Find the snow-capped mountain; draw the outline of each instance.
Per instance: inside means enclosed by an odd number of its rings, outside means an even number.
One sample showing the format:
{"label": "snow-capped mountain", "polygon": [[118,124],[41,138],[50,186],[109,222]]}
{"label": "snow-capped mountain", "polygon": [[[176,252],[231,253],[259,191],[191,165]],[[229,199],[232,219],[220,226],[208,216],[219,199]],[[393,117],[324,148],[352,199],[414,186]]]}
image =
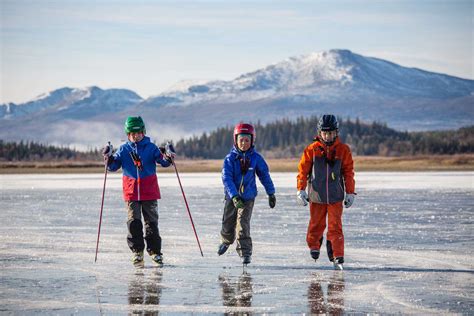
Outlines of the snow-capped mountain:
{"label": "snow-capped mountain", "polygon": [[40,95],[33,100],[24,104],[17,105],[12,103],[0,105],[0,118],[7,119],[14,119],[32,114],[36,117],[39,115],[51,115],[60,116],[63,118],[73,118],[88,117],[107,112],[120,111],[131,105],[136,104],[144,100],[133,91],[122,89],[113,89],[103,90],[97,87],[93,86],[81,89],[67,87],[55,90],[51,92]]}
{"label": "snow-capped mountain", "polygon": [[334,97],[334,93],[338,94],[342,90],[353,89],[359,92],[365,90],[370,94],[376,93],[404,97],[449,98],[467,96],[474,91],[473,81],[411,68],[406,68],[384,60],[357,55],[347,50],[332,50],[328,51],[290,58],[277,64],[241,76],[231,81],[213,81],[187,85],[183,84],[175,91],[171,90],[147,100],[145,104],[152,105],[156,99],[159,105],[163,104],[163,99],[169,99],[167,103],[186,104],[207,101],[233,101],[251,101],[270,98],[274,99],[305,95],[319,98]]}
{"label": "snow-capped mountain", "polygon": [[[107,138],[123,138],[123,121],[127,115],[141,115],[146,121],[148,134],[161,138],[177,138],[195,133],[212,130],[219,126],[232,125],[240,121],[267,122],[279,119],[327,113],[369,121],[386,122],[389,126],[404,130],[429,130],[455,128],[473,124],[474,112],[474,81],[402,66],[380,59],[355,54],[347,50],[331,50],[287,59],[279,63],[239,76],[233,80],[191,81],[180,82],[161,94],[144,100],[132,91],[115,89],[104,90],[94,87],[83,89],[62,88],[22,105],[8,104],[0,106],[0,139],[27,139],[42,140],[52,144],[51,138],[63,143],[87,143],[93,146]],[[46,122],[56,132],[38,133]],[[91,137],[91,130],[95,130],[96,143]],[[11,134],[12,127],[18,129],[18,133]]]}

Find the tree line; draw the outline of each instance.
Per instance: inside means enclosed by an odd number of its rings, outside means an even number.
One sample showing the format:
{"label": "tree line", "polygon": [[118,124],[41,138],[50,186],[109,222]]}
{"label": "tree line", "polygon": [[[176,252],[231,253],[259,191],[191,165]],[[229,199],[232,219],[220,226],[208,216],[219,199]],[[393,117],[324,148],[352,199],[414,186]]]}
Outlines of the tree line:
{"label": "tree line", "polygon": [[[362,122],[358,119],[354,120],[338,118],[340,126],[339,133],[341,140],[350,146],[354,155],[368,155],[393,156],[439,154],[451,154],[474,153],[474,126],[466,127],[453,131],[404,132],[390,128],[384,123],[375,122],[369,123]],[[312,142],[316,136],[318,117],[314,116],[307,118],[301,117],[295,120],[284,119],[266,124],[258,122],[254,124],[256,131],[256,149],[269,158],[290,158],[299,157],[306,146]],[[209,133],[205,133],[178,141],[175,147],[179,154],[189,158],[220,159],[228,153],[233,144],[233,126],[219,128]]]}
{"label": "tree line", "polygon": [[[389,128],[386,124],[377,122],[367,123],[356,120],[338,118],[340,125],[339,137],[350,146],[354,155],[404,156],[417,155],[474,153],[474,126],[464,127],[457,130],[416,132],[403,132]],[[318,116],[314,116],[306,118],[302,117],[295,120],[284,119],[265,124],[259,122],[253,123],[256,130],[256,148],[267,158],[290,158],[299,157],[306,146],[311,143],[316,135]],[[5,142],[0,139],[0,160],[7,161],[88,161],[101,159],[99,149],[93,149],[85,152],[65,147],[60,147],[33,142]],[[219,127],[211,132],[198,135],[179,140],[175,145],[176,152],[183,157],[195,159],[222,159],[229,151],[233,144],[233,126]]]}
{"label": "tree line", "polygon": [[73,149],[63,146],[57,146],[47,145],[31,141],[7,142],[0,140],[0,161],[57,161],[62,161],[66,160],[71,161],[86,161],[97,160],[100,155],[98,149],[94,149],[84,152]]}

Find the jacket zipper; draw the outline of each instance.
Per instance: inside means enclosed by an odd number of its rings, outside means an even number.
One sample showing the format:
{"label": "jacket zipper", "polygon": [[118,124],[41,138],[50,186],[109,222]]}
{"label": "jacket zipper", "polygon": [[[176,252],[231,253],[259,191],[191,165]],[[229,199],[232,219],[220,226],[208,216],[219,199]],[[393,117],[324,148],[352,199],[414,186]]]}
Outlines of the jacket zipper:
{"label": "jacket zipper", "polygon": [[142,200],[141,199],[140,194],[140,179],[139,170],[137,166],[136,170],[137,168],[137,185],[138,197],[138,201]]}
{"label": "jacket zipper", "polygon": [[[241,180],[239,188],[239,193],[242,193],[243,196],[244,190],[243,184],[244,178],[244,173],[243,175],[242,171],[241,169],[241,173],[242,175]],[[245,162],[245,153],[243,154],[244,160]]]}
{"label": "jacket zipper", "polygon": [[[141,199],[140,192],[140,177],[139,170],[138,166],[136,167],[137,173],[137,187],[138,201],[142,200]],[[138,157],[138,145],[136,145],[135,151]]]}
{"label": "jacket zipper", "polygon": [[329,184],[328,186],[329,178],[329,165],[330,164],[326,163],[327,170],[325,171],[327,171],[326,176],[326,186],[327,196],[326,194],[327,200],[327,204],[329,204]]}

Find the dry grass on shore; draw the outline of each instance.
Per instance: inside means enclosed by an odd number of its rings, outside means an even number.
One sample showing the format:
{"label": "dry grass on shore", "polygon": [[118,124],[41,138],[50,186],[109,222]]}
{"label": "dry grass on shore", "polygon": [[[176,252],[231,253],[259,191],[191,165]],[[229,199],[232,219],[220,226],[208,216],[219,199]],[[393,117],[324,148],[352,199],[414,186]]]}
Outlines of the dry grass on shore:
{"label": "dry grass on shore", "polygon": [[[395,157],[359,156],[354,157],[355,167],[356,171],[474,171],[474,154],[467,154],[465,155],[441,155],[429,156]],[[99,162],[92,162],[0,162],[0,174],[17,174],[40,173],[102,173],[104,169],[103,165]],[[220,172],[222,167],[222,160],[181,160],[177,159],[177,165],[179,172]],[[271,172],[296,172],[299,159],[267,159]],[[174,172],[174,168],[160,168],[158,172]]]}

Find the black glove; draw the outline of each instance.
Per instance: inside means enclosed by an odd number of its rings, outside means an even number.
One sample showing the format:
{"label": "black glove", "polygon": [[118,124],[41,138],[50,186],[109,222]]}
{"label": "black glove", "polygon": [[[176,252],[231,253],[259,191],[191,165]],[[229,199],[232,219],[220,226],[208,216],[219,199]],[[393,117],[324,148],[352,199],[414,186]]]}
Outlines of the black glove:
{"label": "black glove", "polygon": [[234,205],[237,209],[241,209],[245,207],[245,204],[243,200],[238,196],[234,196],[232,199]]}
{"label": "black glove", "polygon": [[270,208],[274,208],[276,204],[276,198],[274,194],[270,194],[268,198],[269,198],[269,204]]}
{"label": "black glove", "polygon": [[109,165],[112,164],[114,160],[113,153],[113,147],[109,142],[109,144],[102,148],[101,151],[101,152],[103,156],[104,162],[106,162],[108,166]]}
{"label": "black glove", "polygon": [[104,156],[108,156],[112,155],[113,150],[112,145],[109,144],[109,145],[104,146],[101,150],[102,155]]}

